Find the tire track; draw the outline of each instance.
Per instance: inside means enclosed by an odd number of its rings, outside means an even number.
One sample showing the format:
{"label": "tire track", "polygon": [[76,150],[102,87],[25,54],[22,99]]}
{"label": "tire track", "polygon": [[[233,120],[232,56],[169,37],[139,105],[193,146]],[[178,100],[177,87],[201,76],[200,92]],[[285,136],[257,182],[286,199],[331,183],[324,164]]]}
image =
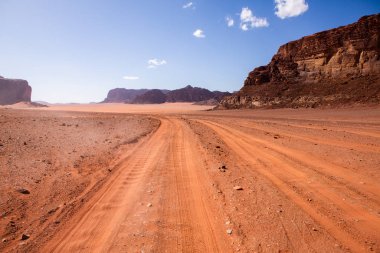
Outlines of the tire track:
{"label": "tire track", "polygon": [[[299,164],[305,169],[312,170],[322,176],[331,181],[332,180],[341,185],[341,187],[349,187],[352,192],[352,186],[354,186],[355,194],[359,194],[362,196],[368,195],[369,198],[378,205],[380,202],[380,188],[375,180],[349,169],[321,159],[309,153],[303,151],[290,148],[289,147],[285,148],[272,143],[273,142],[266,141],[240,131],[236,131],[216,123],[212,123],[209,121],[206,123],[213,124],[218,127],[222,127],[231,131],[240,132],[240,138],[246,140],[250,140],[249,143],[258,145],[259,144],[275,152],[283,157],[283,158]],[[367,184],[360,184],[361,180],[367,182]]]}
{"label": "tire track", "polygon": [[326,203],[333,203],[343,210],[343,215],[349,216],[353,215],[362,219],[361,225],[354,226],[360,231],[365,231],[373,235],[378,234],[379,222],[377,217],[372,215],[368,211],[352,204],[343,202],[336,194],[334,189],[329,186],[320,183],[306,184],[309,175],[297,170],[290,163],[283,159],[266,153],[256,146],[258,140],[233,129],[210,122],[199,120],[202,123],[216,131],[229,147],[233,150],[244,160],[252,164],[256,164],[261,160],[262,166],[255,166],[255,170],[268,178],[295,203],[308,213],[311,217],[319,223],[332,235],[352,250],[358,252],[364,250],[364,245],[358,241],[365,239],[353,238],[351,234],[344,229],[340,228],[336,223],[329,218],[315,210],[307,201],[296,192],[290,188],[289,183],[293,181],[304,189],[311,189],[318,193],[317,197]]}
{"label": "tire track", "polygon": [[[52,240],[45,246],[45,251],[54,252],[111,252],[148,250],[154,252],[228,252],[225,242],[224,228],[219,228],[217,220],[211,220],[212,206],[205,193],[206,190],[199,179],[202,175],[202,159],[192,132],[181,120],[162,118],[160,128],[148,139],[137,146],[130,155],[125,157],[120,165],[119,172],[111,182],[104,187],[64,228],[57,236],[56,240]],[[156,190],[154,193],[149,190],[153,185]],[[155,203],[147,205],[148,201]]]}

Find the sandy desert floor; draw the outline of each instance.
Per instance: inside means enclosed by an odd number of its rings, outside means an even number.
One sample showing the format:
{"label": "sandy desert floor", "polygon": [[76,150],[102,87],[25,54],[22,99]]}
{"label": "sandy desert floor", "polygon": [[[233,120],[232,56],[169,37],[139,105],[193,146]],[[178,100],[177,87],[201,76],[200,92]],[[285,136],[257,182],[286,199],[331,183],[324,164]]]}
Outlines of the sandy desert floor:
{"label": "sandy desert floor", "polygon": [[[0,235],[2,239],[0,251],[39,252],[353,252],[380,251],[380,108],[332,109],[297,109],[222,111],[198,111],[209,107],[194,107],[186,104],[174,105],[166,104],[158,107],[123,105],[89,105],[57,107],[35,110],[0,109],[0,186]],[[29,190],[30,194],[19,193],[23,189]]]}

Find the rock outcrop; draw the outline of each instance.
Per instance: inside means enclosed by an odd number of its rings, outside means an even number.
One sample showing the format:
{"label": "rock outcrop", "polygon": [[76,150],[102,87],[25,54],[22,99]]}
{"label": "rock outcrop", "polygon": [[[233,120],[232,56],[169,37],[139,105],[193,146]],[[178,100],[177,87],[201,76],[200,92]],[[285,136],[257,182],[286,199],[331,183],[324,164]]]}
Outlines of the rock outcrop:
{"label": "rock outcrop", "polygon": [[106,98],[103,102],[104,103],[121,103],[130,102],[138,96],[143,94],[149,90],[147,89],[130,89],[120,88],[116,88],[109,91]]}
{"label": "rock outcrop", "polygon": [[[109,91],[107,96],[103,102],[104,103],[132,103],[137,97],[142,95],[149,91],[151,91],[151,89],[130,89],[120,88],[116,88]],[[169,90],[160,90],[165,94],[169,92]]]}
{"label": "rock outcrop", "polygon": [[27,84],[29,83],[25,80],[17,79],[9,79],[1,77],[0,78],[0,105],[9,105],[21,102],[31,102],[31,96],[32,88]]}
{"label": "rock outcrop", "polygon": [[194,102],[203,101],[211,99],[215,97],[215,94],[207,89],[197,87],[193,87],[189,85],[183,88],[170,91],[167,95],[167,97],[166,101],[169,102]]}
{"label": "rock outcrop", "polygon": [[145,104],[156,104],[168,102],[198,102],[203,101],[206,103],[210,103],[210,101],[216,101],[216,105],[224,96],[230,95],[232,94],[228,92],[214,91],[210,91],[207,89],[197,87],[193,87],[189,85],[183,88],[170,91],[163,89],[141,89],[137,90],[129,89],[117,88],[109,91],[107,97],[102,103],[122,103]]}
{"label": "rock outcrop", "polygon": [[137,104],[158,104],[165,103],[166,101],[166,96],[162,91],[157,89],[152,89],[154,90],[150,90],[143,94],[136,97],[132,102],[132,103]]}
{"label": "rock outcrop", "polygon": [[380,101],[380,14],[362,17],[358,22],[345,26],[308,36],[281,46],[268,65],[259,67],[250,72],[242,88],[236,95],[227,97],[221,101],[219,108],[229,108],[284,107],[313,107],[323,105],[335,105],[351,103],[375,103]]}

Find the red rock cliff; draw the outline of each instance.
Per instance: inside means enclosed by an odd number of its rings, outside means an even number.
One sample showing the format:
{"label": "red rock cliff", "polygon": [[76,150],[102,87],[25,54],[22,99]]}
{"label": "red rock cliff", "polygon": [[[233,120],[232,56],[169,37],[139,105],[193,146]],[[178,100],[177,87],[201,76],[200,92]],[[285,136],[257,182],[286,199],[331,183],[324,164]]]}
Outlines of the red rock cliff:
{"label": "red rock cliff", "polygon": [[281,82],[285,81],[292,82],[297,81],[316,82],[326,78],[344,78],[369,74],[375,72],[380,73],[380,67],[379,55],[380,45],[379,31],[380,27],[380,15],[362,17],[357,23],[308,36],[296,41],[290,42],[280,47],[277,53],[272,59],[269,65],[257,68],[249,74],[244,85],[259,85],[268,82]]}
{"label": "red rock cliff", "polygon": [[14,104],[20,102],[31,102],[31,96],[32,88],[29,86],[27,81],[18,79],[9,79],[1,77],[0,78],[0,105],[7,105]]}
{"label": "red rock cliff", "polygon": [[[360,88],[361,84],[372,82],[379,83],[378,77],[380,73],[380,14],[362,17],[356,23],[304,37],[281,46],[268,65],[259,67],[250,72],[241,91],[237,95],[223,100],[224,107],[257,107],[277,104],[283,106],[303,105],[294,100],[309,100],[315,100],[317,104],[323,104],[324,96],[330,96],[329,100],[334,100],[334,95],[340,96],[348,89]],[[338,84],[335,88],[328,87],[328,83]],[[347,84],[343,88],[339,84]],[[360,96],[366,96],[362,91]],[[347,103],[349,98],[345,94]],[[310,102],[304,105],[309,106]],[[354,85],[358,87],[350,87]]]}

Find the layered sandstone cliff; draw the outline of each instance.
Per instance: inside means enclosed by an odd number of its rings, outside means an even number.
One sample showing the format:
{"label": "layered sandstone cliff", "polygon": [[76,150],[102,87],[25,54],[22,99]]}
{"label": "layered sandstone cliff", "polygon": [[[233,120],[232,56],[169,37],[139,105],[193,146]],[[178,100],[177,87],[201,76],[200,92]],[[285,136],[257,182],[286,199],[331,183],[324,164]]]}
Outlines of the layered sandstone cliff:
{"label": "layered sandstone cliff", "polygon": [[11,79],[0,77],[0,105],[9,105],[21,102],[31,102],[31,96],[32,88],[29,86],[27,81],[18,79]]}
{"label": "layered sandstone cliff", "polygon": [[259,67],[250,72],[242,88],[238,94],[226,98],[221,101],[220,107],[231,108],[237,108],[244,107],[249,108],[274,106],[285,107],[302,107],[348,103],[363,103],[380,101],[380,14],[363,17],[356,23],[308,36],[281,46],[268,65]]}

